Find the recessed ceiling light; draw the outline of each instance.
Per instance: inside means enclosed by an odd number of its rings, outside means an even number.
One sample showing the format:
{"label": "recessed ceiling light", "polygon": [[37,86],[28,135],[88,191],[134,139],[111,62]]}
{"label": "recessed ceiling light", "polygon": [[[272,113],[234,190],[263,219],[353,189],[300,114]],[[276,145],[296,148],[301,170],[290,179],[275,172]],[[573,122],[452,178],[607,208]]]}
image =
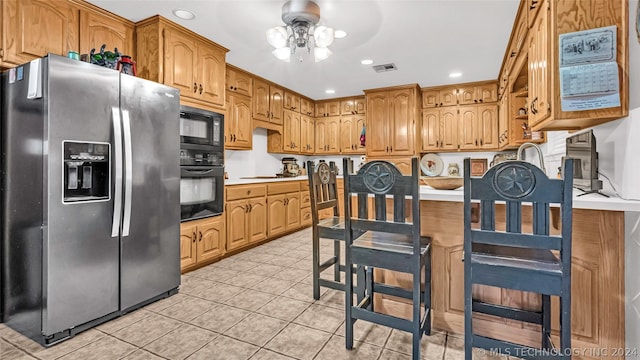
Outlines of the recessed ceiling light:
{"label": "recessed ceiling light", "polygon": [[347,36],[347,33],[345,31],[341,30],[335,30],[334,35],[334,37],[339,39]]}
{"label": "recessed ceiling light", "polygon": [[331,89],[327,89],[325,92],[325,93],[330,94],[334,94],[335,92],[335,90]]}
{"label": "recessed ceiling light", "polygon": [[374,61],[370,59],[365,59],[361,61],[361,64],[365,65],[369,65],[373,64]]}
{"label": "recessed ceiling light", "polygon": [[449,77],[454,78],[461,77],[462,75],[462,73],[460,72],[453,72],[449,74]]}
{"label": "recessed ceiling light", "polygon": [[173,15],[181,19],[187,20],[191,20],[195,18],[195,14],[192,12],[187,10],[181,9],[175,9],[177,10],[173,10]]}

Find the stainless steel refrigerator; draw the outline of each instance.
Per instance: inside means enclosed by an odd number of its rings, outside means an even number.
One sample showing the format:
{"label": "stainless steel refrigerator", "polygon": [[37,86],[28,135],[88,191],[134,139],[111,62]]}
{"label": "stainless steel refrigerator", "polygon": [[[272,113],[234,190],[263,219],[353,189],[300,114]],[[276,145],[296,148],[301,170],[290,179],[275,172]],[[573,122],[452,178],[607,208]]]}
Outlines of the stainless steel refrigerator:
{"label": "stainless steel refrigerator", "polygon": [[180,202],[179,197],[179,93],[176,89],[100,67],[54,55],[50,55],[2,73],[2,272],[3,320],[11,327],[45,345],[52,344],[145,304],[175,293],[180,282],[179,255]]}

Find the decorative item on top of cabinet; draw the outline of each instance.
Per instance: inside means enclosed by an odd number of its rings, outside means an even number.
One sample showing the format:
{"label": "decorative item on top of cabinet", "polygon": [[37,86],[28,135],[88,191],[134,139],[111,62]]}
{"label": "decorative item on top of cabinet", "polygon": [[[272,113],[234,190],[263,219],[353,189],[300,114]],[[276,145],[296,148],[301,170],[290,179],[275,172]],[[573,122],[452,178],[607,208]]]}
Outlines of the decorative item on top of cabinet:
{"label": "decorative item on top of cabinet", "polygon": [[291,111],[300,112],[301,107],[300,104],[300,98],[301,97],[296,94],[289,91],[285,91],[284,97],[284,101],[283,105],[284,109],[291,110]]}
{"label": "decorative item on top of cabinet", "polygon": [[340,101],[341,115],[350,115],[365,114],[366,110],[366,102],[364,97],[359,97],[357,98],[353,98]]}
{"label": "decorative item on top of cabinet", "polygon": [[338,116],[341,114],[340,101],[331,100],[329,101],[323,101],[315,103],[315,117],[323,117]]}
{"label": "decorative item on top of cabinet", "polygon": [[241,185],[227,186],[226,191],[227,237],[226,242],[228,251],[232,251],[263,240],[267,239],[267,214],[266,191],[266,185],[262,184],[253,184],[249,185]]}
{"label": "decorative item on top of cabinet", "polygon": [[101,44],[107,44],[109,48],[117,48],[119,53],[127,55],[135,59],[134,33],[135,27],[134,23],[126,19],[117,16],[103,10],[84,1],[72,0],[80,9],[79,53],[84,54],[88,54],[92,48],[98,49]]}
{"label": "decorative item on top of cabinet", "polygon": [[230,93],[226,95],[226,102],[227,114],[224,122],[225,132],[225,149],[247,150],[252,148],[253,130],[251,112],[251,101],[249,97],[241,95],[238,93]]}
{"label": "decorative item on top of cabinet", "polygon": [[79,45],[79,14],[76,7],[71,2],[63,1],[37,0],[21,0],[19,1],[4,1],[0,2],[2,18],[2,41],[0,55],[0,65],[7,67],[12,67],[52,53],[65,56],[69,50],[77,50]]}
{"label": "decorative item on top of cabinet", "polygon": [[138,76],[177,88],[181,91],[181,103],[189,106],[223,108],[225,104],[225,89],[226,55],[227,49],[187,29],[157,15],[136,23],[136,32]]}
{"label": "decorative item on top of cabinet", "polygon": [[284,90],[277,86],[261,79],[254,78],[253,94],[252,98],[253,108],[253,119],[261,122],[259,126],[274,130],[279,130],[283,124],[284,96]]}
{"label": "decorative item on top of cabinet", "polygon": [[366,117],[367,131],[367,139],[366,152],[369,157],[377,157],[397,155],[413,155],[417,147],[416,142],[421,139],[416,134],[416,120],[419,115],[419,107],[421,103],[421,94],[417,84],[380,89],[364,90],[367,102],[367,113]]}
{"label": "decorative item on top of cabinet", "polygon": [[181,271],[184,272],[192,269],[197,266],[205,265],[225,254],[225,216],[216,216],[182,223],[181,222],[180,235]]}
{"label": "decorative item on top of cabinet", "polygon": [[312,100],[302,97],[301,96],[300,103],[300,113],[304,115],[310,116],[314,116],[314,104]]}
{"label": "decorative item on top of cabinet", "polygon": [[253,84],[252,76],[248,73],[240,69],[229,64],[227,64],[226,69],[226,91],[232,92],[251,97],[252,96]]}

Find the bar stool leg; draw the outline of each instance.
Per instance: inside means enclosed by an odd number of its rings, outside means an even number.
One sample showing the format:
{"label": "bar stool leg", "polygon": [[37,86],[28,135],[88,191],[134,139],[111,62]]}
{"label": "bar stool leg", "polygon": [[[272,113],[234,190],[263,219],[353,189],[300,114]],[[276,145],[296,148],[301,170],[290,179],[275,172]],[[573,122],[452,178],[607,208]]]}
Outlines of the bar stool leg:
{"label": "bar stool leg", "polygon": [[352,316],[353,288],[353,265],[347,251],[345,262],[345,286],[344,290],[345,294],[345,337],[346,349],[350,350],[353,348],[354,324],[354,320]]}
{"label": "bar stool leg", "polygon": [[551,349],[551,343],[550,339],[551,329],[551,307],[550,296],[542,294],[542,314],[543,318],[542,327],[542,341],[541,345],[543,349]]}
{"label": "bar stool leg", "polygon": [[423,330],[424,334],[431,335],[431,272],[431,251],[429,248],[429,254],[427,254],[425,264],[424,266],[425,268],[424,274],[425,278],[425,283],[423,300],[424,304],[424,309],[426,316],[425,322]]}
{"label": "bar stool leg", "polygon": [[319,266],[320,260],[319,251],[320,253],[319,244],[319,238],[317,233],[315,229],[314,229],[312,237],[312,255],[313,259],[312,264],[313,298],[318,301],[320,297],[320,286],[319,281],[320,273]]}
{"label": "bar stool leg", "polygon": [[366,269],[366,275],[365,279],[366,283],[366,289],[368,296],[370,296],[371,301],[370,301],[367,309],[370,311],[374,311],[374,290],[373,286],[374,282],[374,270],[371,266]]}
{"label": "bar stool leg", "polygon": [[334,258],[335,262],[334,267],[334,279],[336,282],[340,282],[340,242],[338,241],[334,241]]}
{"label": "bar stool leg", "polygon": [[421,284],[420,260],[418,258],[414,264],[416,271],[413,271],[413,289],[412,308],[413,312],[412,331],[412,340],[413,344],[412,355],[413,360],[420,360],[420,341],[422,332],[420,318],[421,320],[421,290],[420,292]]}
{"label": "bar stool leg", "polygon": [[465,263],[464,284],[464,310],[465,314],[464,318],[465,322],[464,331],[464,340],[465,360],[472,360],[472,347],[473,343],[472,320],[472,293],[471,270],[469,266]]}
{"label": "bar stool leg", "polygon": [[567,359],[571,358],[571,330],[571,302],[570,287],[569,290],[563,293],[560,299],[560,311],[561,315],[560,324],[561,329],[560,344],[560,348],[563,353],[563,358]]}

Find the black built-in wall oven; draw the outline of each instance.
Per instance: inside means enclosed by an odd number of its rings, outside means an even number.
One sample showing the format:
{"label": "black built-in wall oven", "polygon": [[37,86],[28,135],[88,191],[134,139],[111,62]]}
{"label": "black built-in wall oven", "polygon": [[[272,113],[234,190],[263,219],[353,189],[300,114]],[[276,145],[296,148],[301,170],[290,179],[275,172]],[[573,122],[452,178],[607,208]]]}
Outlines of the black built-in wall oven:
{"label": "black built-in wall oven", "polygon": [[181,148],[180,152],[181,174],[180,189],[181,217],[182,221],[198,219],[223,214],[224,168],[224,115],[190,107],[182,106],[180,116],[180,128]]}

